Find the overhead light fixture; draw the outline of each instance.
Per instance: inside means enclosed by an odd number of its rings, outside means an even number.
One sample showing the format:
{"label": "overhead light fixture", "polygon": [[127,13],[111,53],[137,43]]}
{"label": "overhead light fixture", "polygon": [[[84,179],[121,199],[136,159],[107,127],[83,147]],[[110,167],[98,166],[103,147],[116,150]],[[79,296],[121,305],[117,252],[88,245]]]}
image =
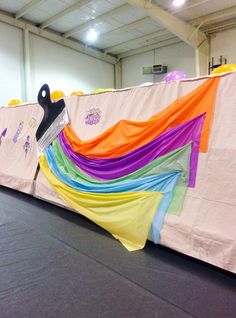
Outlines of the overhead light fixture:
{"label": "overhead light fixture", "polygon": [[173,0],[173,6],[178,7],[183,6],[186,2],[186,0]]}
{"label": "overhead light fixture", "polygon": [[90,29],[88,33],[87,34],[86,38],[88,42],[92,42],[96,41],[96,40],[98,36],[98,34],[95,29]]}

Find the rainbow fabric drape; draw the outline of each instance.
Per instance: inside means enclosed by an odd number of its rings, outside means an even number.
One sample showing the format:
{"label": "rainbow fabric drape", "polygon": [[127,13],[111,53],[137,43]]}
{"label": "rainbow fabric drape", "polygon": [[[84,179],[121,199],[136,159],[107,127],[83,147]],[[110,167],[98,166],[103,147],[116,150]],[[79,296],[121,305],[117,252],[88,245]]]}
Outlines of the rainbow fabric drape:
{"label": "rainbow fabric drape", "polygon": [[187,187],[195,187],[199,149],[206,152],[208,143],[216,93],[219,81],[218,77],[209,79],[189,94],[179,99],[167,108],[145,122],[121,121],[96,138],[85,142],[80,141],[73,131],[71,126],[67,125],[51,145],[47,147],[39,159],[41,168],[49,182],[69,206],[90,219],[108,231],[115,237],[130,251],[143,248],[148,237],[158,244],[160,237],[160,232],[166,213],[180,215]]}
{"label": "rainbow fabric drape", "polygon": [[214,108],[214,104],[216,93],[220,79],[219,77],[207,79],[204,83],[188,94],[178,99],[165,109],[151,117],[150,119],[144,122],[139,122],[128,120],[122,120],[97,137],[86,141],[81,141],[75,133],[70,125],[69,125],[62,131],[68,142],[74,151],[89,157],[96,158],[111,158],[123,155],[148,143],[169,129],[175,127],[196,117],[204,113],[206,113],[201,139],[200,147],[200,151],[206,152],[208,147],[208,141],[211,127]]}

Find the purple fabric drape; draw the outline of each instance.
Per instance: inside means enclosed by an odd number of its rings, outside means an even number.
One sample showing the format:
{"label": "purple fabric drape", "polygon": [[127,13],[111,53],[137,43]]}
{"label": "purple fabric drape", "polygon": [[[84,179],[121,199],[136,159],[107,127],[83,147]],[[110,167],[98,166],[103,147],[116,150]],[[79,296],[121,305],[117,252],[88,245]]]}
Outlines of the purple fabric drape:
{"label": "purple fabric drape", "polygon": [[205,114],[203,114],[185,123],[171,129],[147,144],[124,155],[116,158],[100,159],[95,159],[89,158],[74,152],[67,142],[62,132],[59,135],[59,140],[63,150],[68,157],[82,170],[93,177],[102,180],[112,180],[123,176],[133,172],[143,167],[152,161],[176,149],[185,145],[192,141],[192,145],[190,161],[190,171],[189,186],[194,188],[195,184],[200,140]]}

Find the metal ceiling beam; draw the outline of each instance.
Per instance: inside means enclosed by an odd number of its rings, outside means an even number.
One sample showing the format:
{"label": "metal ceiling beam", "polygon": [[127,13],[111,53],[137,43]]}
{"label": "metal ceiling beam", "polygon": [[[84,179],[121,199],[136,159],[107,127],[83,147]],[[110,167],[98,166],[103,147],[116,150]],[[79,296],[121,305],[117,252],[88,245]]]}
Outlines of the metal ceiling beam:
{"label": "metal ceiling beam", "polygon": [[220,32],[220,31],[236,27],[236,19],[234,18],[232,19],[224,20],[224,21],[211,24],[207,25],[204,27],[203,28],[204,32],[208,33],[206,34],[211,34],[216,32]]}
{"label": "metal ceiling beam", "polygon": [[40,27],[43,29],[48,27],[72,12],[79,9],[84,6],[92,2],[92,0],[81,0],[79,1],[78,1],[73,5],[69,7],[55,15],[46,20],[41,23]]}
{"label": "metal ceiling beam", "polygon": [[[188,22],[190,23],[197,26],[197,25],[202,28],[204,32],[211,33],[215,30],[219,30],[220,29],[220,25],[216,25],[211,27],[210,29],[206,27],[202,27],[203,26],[203,22],[206,24],[211,22],[216,19],[220,18],[223,16],[232,15],[233,12],[233,15],[236,7],[236,6],[235,6],[228,9],[219,11],[212,14],[207,15],[201,18],[191,20],[191,21]],[[133,28],[139,27],[141,25],[151,20],[150,16],[136,21],[109,32],[101,35],[107,35],[111,36],[116,34],[117,33],[127,31]],[[121,48],[126,45],[133,44],[137,41],[137,42],[143,39],[144,40],[148,40],[150,35],[150,39],[152,38],[152,34],[156,34],[155,33],[151,33],[146,35],[142,37],[136,38],[132,40],[121,43],[112,47],[106,48],[105,47],[105,52],[111,52]],[[200,1],[198,0],[183,8],[181,8],[177,10],[178,12],[183,11],[185,10],[183,9],[191,8],[209,1],[210,0],[202,0]],[[224,23],[228,24],[225,27],[228,28],[232,27],[236,25],[236,20],[234,19],[233,19],[228,22],[230,23],[224,22],[220,22],[220,24]]]}
{"label": "metal ceiling beam", "polygon": [[176,9],[176,7],[173,11],[171,7],[170,10],[173,15],[174,14],[191,9],[206,3],[210,1],[213,1],[211,0],[192,0],[190,3]]}
{"label": "metal ceiling beam", "polygon": [[105,53],[112,52],[114,52],[128,45],[133,45],[141,41],[147,41],[152,39],[155,38],[163,36],[170,34],[171,34],[168,30],[164,29],[139,37],[138,37],[134,39],[124,42],[120,43],[120,44],[105,48],[104,47]]}
{"label": "metal ceiling beam", "polygon": [[115,65],[114,72],[115,70],[115,88],[117,89],[122,88],[122,63],[120,59]]}
{"label": "metal ceiling beam", "polygon": [[208,75],[209,67],[210,49],[209,41],[204,41],[199,47],[195,49],[195,62],[196,72],[196,76]]}
{"label": "metal ceiling beam", "polygon": [[236,15],[236,6],[232,6],[232,7],[226,9],[220,10],[210,14],[200,17],[196,19],[191,20],[191,24],[195,26],[201,25],[199,26],[201,26],[205,24],[208,24],[212,22],[222,18],[226,18],[233,15]]}
{"label": "metal ceiling beam", "polygon": [[125,32],[141,26],[146,23],[151,21],[150,17],[147,17],[143,18],[122,26],[111,31],[106,32],[101,34],[102,37],[107,36],[112,36],[117,34],[118,33]]}
{"label": "metal ceiling beam", "polygon": [[122,53],[118,55],[118,58],[123,58],[147,52],[151,50],[157,49],[163,47],[170,45],[177,44],[175,43],[180,43],[182,42],[178,37],[174,37],[151,45],[149,45],[139,48],[127,51],[127,52]]}
{"label": "metal ceiling beam", "polygon": [[191,46],[195,49],[196,71],[196,76],[205,75],[208,73],[208,65],[210,52],[209,47],[209,42],[205,34],[201,31],[199,29],[200,26],[196,28],[190,24],[178,18],[172,14],[164,10],[150,0],[126,0],[131,4],[135,6],[140,8],[155,21],[161,24],[167,29],[178,37],[186,43]]}
{"label": "metal ceiling beam", "polygon": [[75,27],[69,30],[62,35],[66,38],[67,38],[83,30],[92,26],[97,23],[102,21],[108,18],[110,18],[118,14],[122,13],[131,8],[132,7],[128,4],[124,4],[124,5],[118,7],[103,14],[92,20]]}
{"label": "metal ceiling beam", "polygon": [[59,34],[55,32],[47,30],[43,30],[26,21],[22,19],[18,20],[2,11],[0,11],[0,21],[19,28],[23,30],[27,29],[30,32],[34,34],[52,41],[67,47],[75,50],[79,52],[90,56],[109,63],[113,64],[117,63],[118,59],[110,55],[105,54],[105,53],[86,46],[79,42],[74,40],[66,39]]}
{"label": "metal ceiling beam", "polygon": [[149,0],[128,0],[128,3],[140,8],[149,16],[155,21],[161,24],[171,32],[177,36],[192,47],[197,48],[204,42],[208,40],[205,34],[188,23],[176,17],[172,14],[164,10],[154,3]]}
{"label": "metal ceiling beam", "polygon": [[[103,48],[107,54],[107,52],[112,52],[125,46],[135,44],[135,43],[140,41],[141,40],[147,40],[160,36],[173,33],[165,29],[163,29],[158,31],[157,31],[128,41],[123,42],[119,44],[115,45],[111,47]],[[129,30],[131,25],[135,28],[135,25],[137,28],[141,24],[151,20],[150,17],[147,17],[136,21],[132,23],[119,28],[109,32],[104,35],[108,34],[111,35],[116,33],[114,32],[124,31]],[[137,26],[136,24],[137,22]]]}
{"label": "metal ceiling beam", "polygon": [[23,65],[24,75],[24,80],[22,81],[23,95],[22,93],[23,99],[24,101],[28,101],[30,100],[31,84],[31,74],[30,55],[30,50],[29,31],[26,29],[24,29],[23,32],[23,53],[24,61]]}
{"label": "metal ceiling beam", "polygon": [[37,7],[43,2],[46,0],[33,0],[31,1],[24,6],[15,14],[15,18],[18,19],[25,15],[29,12],[36,8]]}
{"label": "metal ceiling beam", "polygon": [[[192,24],[197,26],[199,30],[200,28],[209,34],[211,32],[209,31],[207,32],[207,25],[208,25],[215,21],[215,22],[220,19],[229,17],[236,14],[236,6],[234,6],[229,8],[212,13],[191,21]],[[204,75],[205,72],[206,74],[206,64],[208,64],[209,60],[210,51],[209,46],[209,42],[203,42],[201,47],[200,47],[195,50],[196,68],[197,75]],[[221,24],[221,27],[217,30],[222,30],[222,25],[223,21],[219,23]],[[233,25],[231,20],[231,22],[231,28]],[[216,29],[216,27],[214,27],[214,32]]]}
{"label": "metal ceiling beam", "polygon": [[[118,33],[131,30],[139,27],[146,23],[151,22],[149,21],[156,22],[152,20],[151,17],[147,16],[147,17],[140,19],[113,30],[105,33],[102,33],[101,36],[112,36],[117,34]],[[170,10],[173,15],[174,14],[199,6],[207,2],[212,1],[210,0],[192,0],[190,4],[171,11],[171,7]]]}
{"label": "metal ceiling beam", "polygon": [[[130,23],[118,28],[111,31],[106,32],[101,34],[102,37],[107,36],[112,36],[122,32],[131,30],[139,27],[146,23],[150,22],[151,21],[155,22],[149,16],[144,18],[143,18]],[[172,14],[174,14],[188,10],[194,8],[210,1],[212,0],[192,0],[190,4],[179,8],[174,10],[175,11],[171,11]],[[200,24],[199,21],[199,17],[198,19],[195,19],[188,21],[190,24],[196,25]],[[205,15],[207,21],[208,17],[211,19],[211,13],[210,15]],[[222,13],[222,9],[219,13],[220,14]],[[204,27],[203,30],[204,31],[205,31]]]}

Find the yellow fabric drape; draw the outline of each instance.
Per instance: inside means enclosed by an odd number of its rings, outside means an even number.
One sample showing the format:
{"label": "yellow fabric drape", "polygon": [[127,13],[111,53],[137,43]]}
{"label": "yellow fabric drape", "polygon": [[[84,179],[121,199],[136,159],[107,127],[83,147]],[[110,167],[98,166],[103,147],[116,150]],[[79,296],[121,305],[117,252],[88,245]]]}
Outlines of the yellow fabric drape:
{"label": "yellow fabric drape", "polygon": [[103,228],[108,231],[126,247],[130,251],[141,249],[145,246],[152,220],[160,204],[163,194],[159,192],[144,191],[109,194],[98,194],[94,193],[80,192],[64,184],[53,174],[48,165],[45,155],[44,154],[40,156],[39,161],[41,169],[48,181],[69,206]]}

